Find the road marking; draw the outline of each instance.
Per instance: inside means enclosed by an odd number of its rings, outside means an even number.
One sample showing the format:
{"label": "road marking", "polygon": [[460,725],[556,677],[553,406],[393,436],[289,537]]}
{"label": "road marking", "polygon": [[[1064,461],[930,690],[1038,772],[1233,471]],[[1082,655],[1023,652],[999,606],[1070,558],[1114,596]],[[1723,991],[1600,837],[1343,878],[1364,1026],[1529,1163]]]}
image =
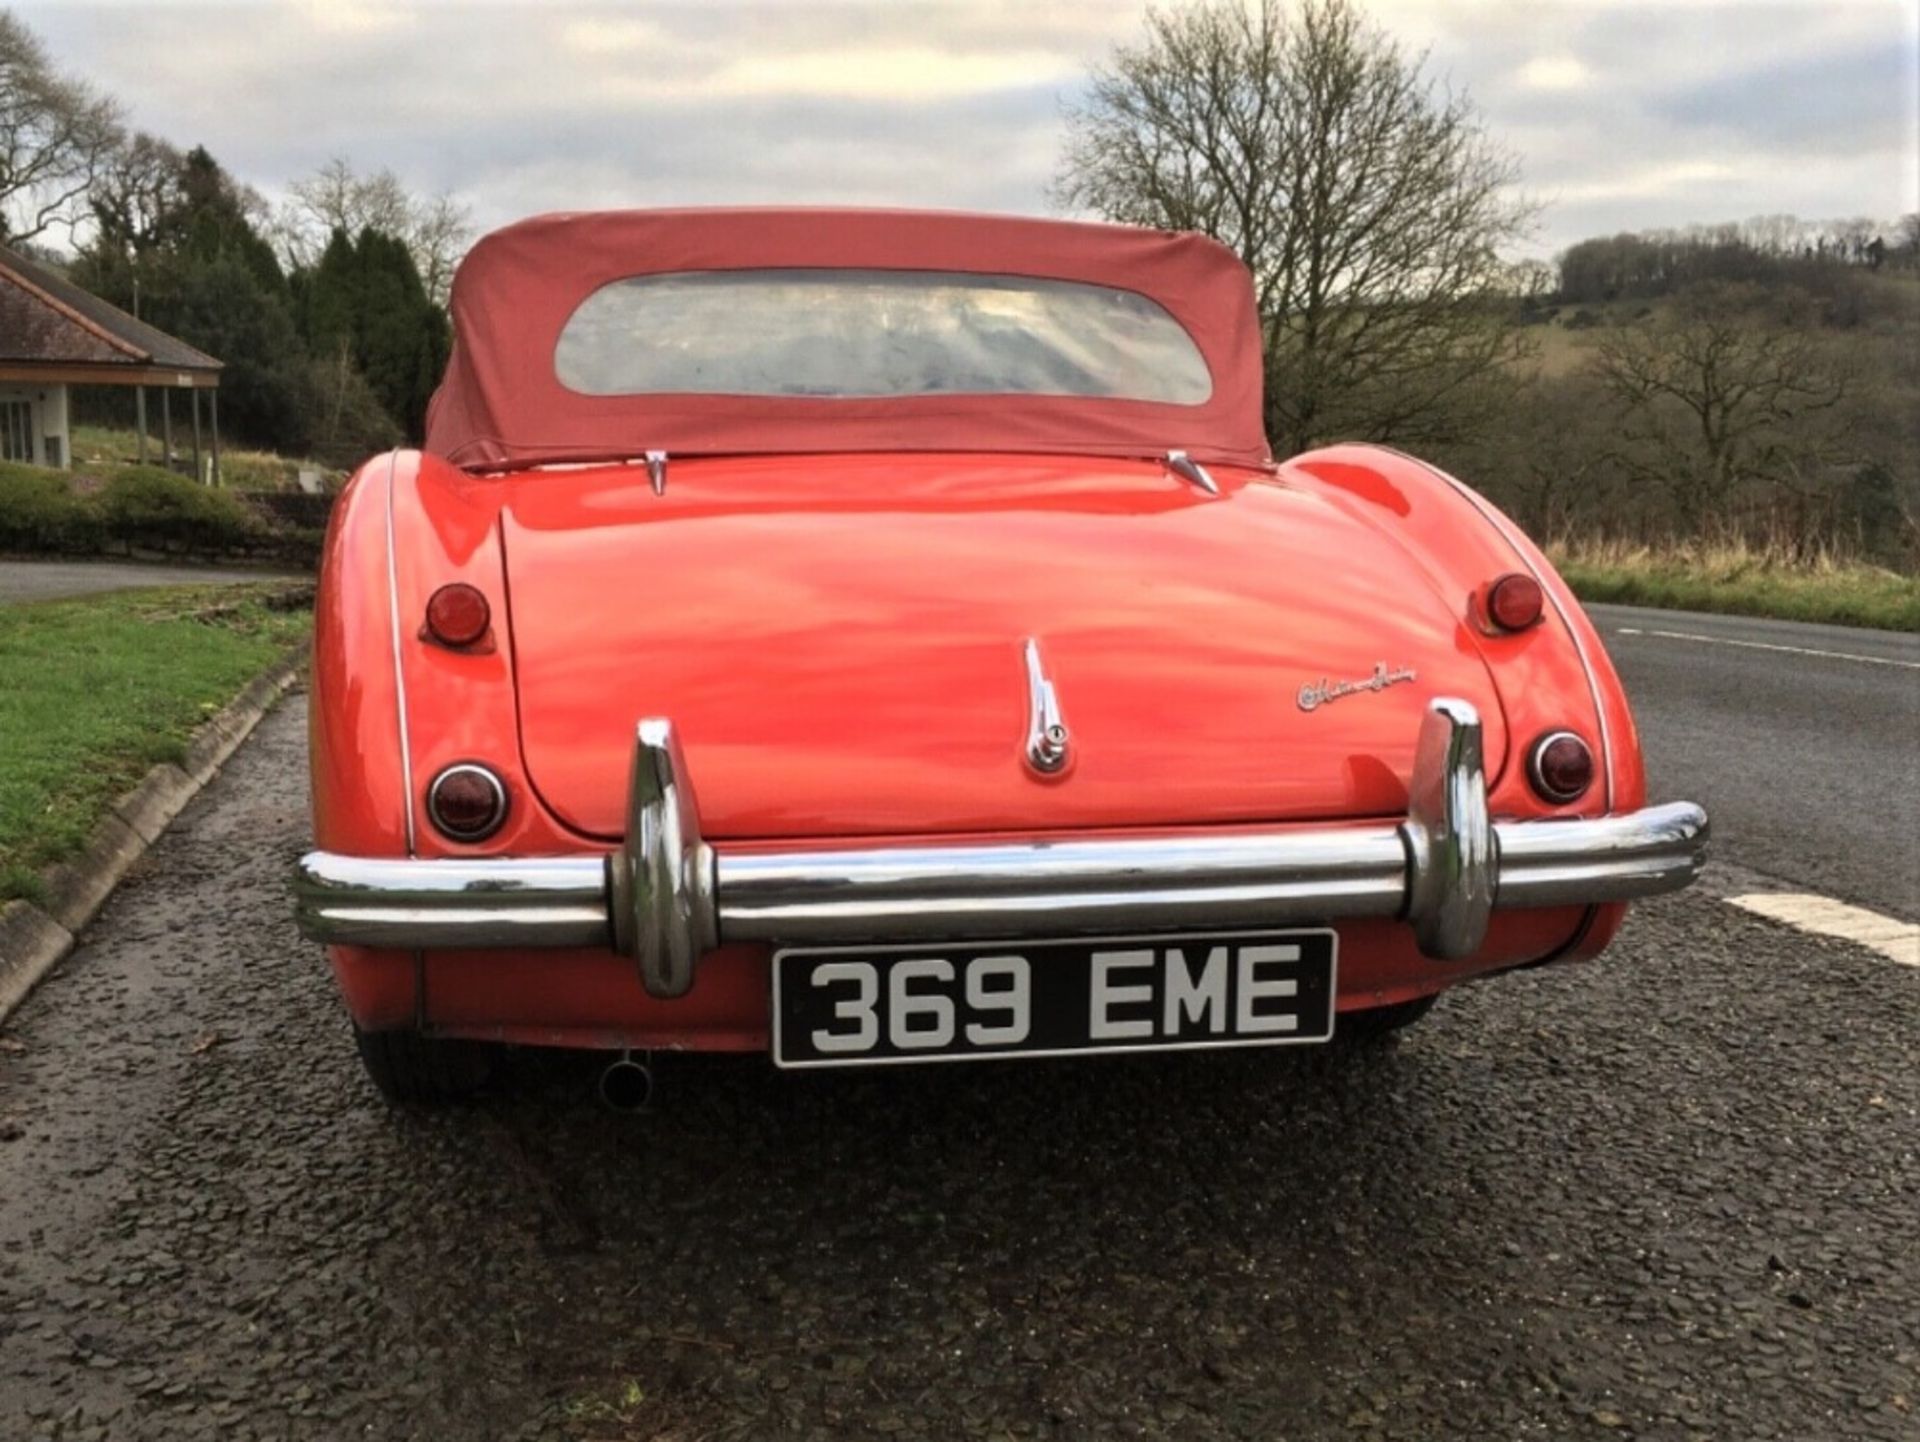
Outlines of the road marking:
{"label": "road marking", "polygon": [[1872,949],[1898,964],[1920,968],[1920,926],[1814,893],[1758,892],[1724,897],[1729,904],[1798,929],[1847,941]]}
{"label": "road marking", "polygon": [[1773,643],[1767,643],[1658,629],[1618,627],[1615,633],[1627,636],[1647,636],[1817,657],[1908,669],[1920,670],[1920,662],[1878,657]]}

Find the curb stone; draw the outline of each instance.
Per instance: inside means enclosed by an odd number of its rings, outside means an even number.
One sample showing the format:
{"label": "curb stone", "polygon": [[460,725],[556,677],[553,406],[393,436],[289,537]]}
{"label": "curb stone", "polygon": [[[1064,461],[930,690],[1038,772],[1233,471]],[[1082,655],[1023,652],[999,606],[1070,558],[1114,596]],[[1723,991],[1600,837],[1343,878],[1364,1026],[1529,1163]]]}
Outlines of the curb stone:
{"label": "curb stone", "polygon": [[198,788],[192,779],[177,766],[169,763],[153,766],[140,783],[117,801],[114,810],[124,822],[149,843],[156,841]]}
{"label": "curb stone", "polygon": [[17,899],[0,906],[0,1023],[26,998],[33,986],[75,947],[77,935],[100,909],[119,882],[296,681],[305,665],[308,647],[303,643],[285,654],[249,683],[234,700],[197,729],[187,744],[182,766],[166,763],[153,767],[135,787],[117,799],[96,827],[81,855],[43,871],[47,894],[45,907]]}
{"label": "curb stone", "polygon": [[0,908],[0,1020],[4,1018],[23,1000],[35,982],[65,956],[74,944],[73,935],[29,902],[15,900]]}
{"label": "curb stone", "polygon": [[115,813],[110,813],[99,821],[84,849],[74,858],[42,872],[47,897],[41,909],[69,933],[77,933],[97,912],[122,875],[144,853],[148,844]]}

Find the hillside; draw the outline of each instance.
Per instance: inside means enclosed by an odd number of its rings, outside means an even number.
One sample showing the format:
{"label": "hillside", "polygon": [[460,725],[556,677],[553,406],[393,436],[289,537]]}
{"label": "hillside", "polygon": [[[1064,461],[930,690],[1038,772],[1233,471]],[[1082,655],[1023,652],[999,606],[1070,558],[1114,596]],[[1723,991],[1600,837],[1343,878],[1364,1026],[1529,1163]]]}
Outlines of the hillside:
{"label": "hillside", "polygon": [[1486,490],[1534,534],[1568,550],[1672,555],[1671,572],[1685,574],[1690,554],[1729,551],[1775,568],[1864,566],[1901,575],[1920,575],[1920,260],[1904,251],[1881,263],[1760,252],[1710,232],[1705,239],[1621,236],[1575,248],[1562,258],[1559,291],[1519,303],[1520,355],[1509,365],[1510,389],[1491,422],[1439,450],[1442,461]]}

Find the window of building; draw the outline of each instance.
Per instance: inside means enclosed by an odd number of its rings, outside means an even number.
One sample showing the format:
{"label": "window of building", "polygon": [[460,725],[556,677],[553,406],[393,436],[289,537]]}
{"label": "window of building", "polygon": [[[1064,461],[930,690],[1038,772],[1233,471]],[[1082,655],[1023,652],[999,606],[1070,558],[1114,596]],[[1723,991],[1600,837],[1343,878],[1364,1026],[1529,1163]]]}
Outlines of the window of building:
{"label": "window of building", "polygon": [[30,463],[34,460],[33,431],[33,410],[30,402],[22,400],[0,401],[0,460]]}

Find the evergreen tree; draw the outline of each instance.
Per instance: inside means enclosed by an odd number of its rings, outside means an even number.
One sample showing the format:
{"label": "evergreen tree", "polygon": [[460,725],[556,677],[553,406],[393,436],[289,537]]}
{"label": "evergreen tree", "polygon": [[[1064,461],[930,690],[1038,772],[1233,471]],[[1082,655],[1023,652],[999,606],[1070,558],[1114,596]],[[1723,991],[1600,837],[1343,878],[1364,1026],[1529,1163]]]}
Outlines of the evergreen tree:
{"label": "evergreen tree", "polygon": [[[380,411],[400,413],[387,395],[375,402],[358,370],[362,351],[354,332],[365,299],[358,285],[358,260],[344,236],[328,251],[334,270],[345,272],[345,284],[315,286],[312,276],[289,280],[253,219],[263,208],[257,197],[233,179],[203,147],[183,154],[149,139],[138,154],[130,147],[115,186],[95,198],[96,232],[73,266],[75,281],[223,361],[221,408],[224,429],[239,439],[292,455],[320,449],[337,458],[391,444],[396,428]],[[329,338],[330,348],[309,346],[316,332]],[[315,331],[315,301],[324,312]]]}
{"label": "evergreen tree", "polygon": [[313,269],[300,276],[301,313],[309,346],[318,357],[331,358],[344,353],[362,374],[381,404],[413,440],[422,436],[426,404],[445,364],[451,338],[445,314],[430,301],[408,248],[402,239],[368,228],[353,240],[337,229]]}

